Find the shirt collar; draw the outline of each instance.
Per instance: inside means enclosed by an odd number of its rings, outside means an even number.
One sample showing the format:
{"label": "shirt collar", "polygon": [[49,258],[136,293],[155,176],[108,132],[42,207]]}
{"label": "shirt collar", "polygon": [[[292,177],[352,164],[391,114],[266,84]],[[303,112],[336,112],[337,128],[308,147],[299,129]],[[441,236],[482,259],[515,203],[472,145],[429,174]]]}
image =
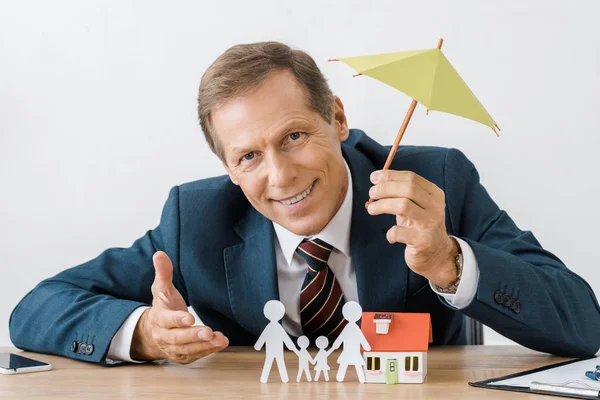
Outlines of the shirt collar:
{"label": "shirt collar", "polygon": [[350,231],[353,195],[352,177],[348,165],[344,159],[344,164],[347,172],[348,180],[348,185],[346,194],[342,204],[335,215],[323,229],[320,233],[309,237],[301,236],[297,235],[278,224],[273,222],[275,232],[288,266],[291,266],[293,256],[297,248],[304,239],[321,239],[334,247],[346,256],[350,256]]}

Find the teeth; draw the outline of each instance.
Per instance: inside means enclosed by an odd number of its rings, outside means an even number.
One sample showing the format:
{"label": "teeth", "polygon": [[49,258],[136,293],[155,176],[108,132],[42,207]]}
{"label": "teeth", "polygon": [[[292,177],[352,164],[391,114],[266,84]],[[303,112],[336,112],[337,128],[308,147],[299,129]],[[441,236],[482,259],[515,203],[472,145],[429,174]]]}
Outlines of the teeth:
{"label": "teeth", "polygon": [[279,202],[287,206],[294,204],[305,198],[310,192],[312,190],[313,184],[311,184],[305,191],[298,195],[292,198],[284,200],[282,200]]}

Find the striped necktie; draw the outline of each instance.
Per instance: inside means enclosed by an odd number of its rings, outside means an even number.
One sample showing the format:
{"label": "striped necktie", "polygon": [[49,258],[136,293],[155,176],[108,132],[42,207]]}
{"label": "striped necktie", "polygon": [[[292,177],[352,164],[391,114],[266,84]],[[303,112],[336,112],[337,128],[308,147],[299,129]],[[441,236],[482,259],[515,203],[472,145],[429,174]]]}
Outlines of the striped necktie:
{"label": "striped necktie", "polygon": [[331,341],[335,339],[347,322],[342,315],[342,308],[345,302],[341,288],[327,262],[334,247],[321,240],[315,239],[313,240],[304,240],[298,247],[296,251],[308,263],[308,270],[302,286],[300,298],[301,321],[303,334],[314,340],[319,336],[327,336]]}

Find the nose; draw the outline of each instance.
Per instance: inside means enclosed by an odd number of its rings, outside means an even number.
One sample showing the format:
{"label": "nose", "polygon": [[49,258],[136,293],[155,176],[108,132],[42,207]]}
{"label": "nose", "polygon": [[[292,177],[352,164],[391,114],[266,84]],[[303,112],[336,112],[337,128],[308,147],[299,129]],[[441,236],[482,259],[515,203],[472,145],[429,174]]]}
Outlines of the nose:
{"label": "nose", "polygon": [[269,184],[274,187],[287,187],[293,184],[297,176],[297,170],[294,164],[286,154],[277,153],[269,156],[268,159],[268,168]]}

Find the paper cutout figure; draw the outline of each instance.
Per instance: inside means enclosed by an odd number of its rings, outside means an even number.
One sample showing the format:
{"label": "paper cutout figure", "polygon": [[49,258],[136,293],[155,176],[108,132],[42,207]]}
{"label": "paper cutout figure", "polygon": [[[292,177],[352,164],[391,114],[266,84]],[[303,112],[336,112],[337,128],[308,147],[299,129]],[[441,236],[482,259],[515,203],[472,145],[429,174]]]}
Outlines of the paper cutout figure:
{"label": "paper cutout figure", "polygon": [[298,337],[298,346],[300,349],[298,353],[299,361],[299,369],[297,377],[297,382],[300,382],[301,377],[303,371],[305,374],[308,382],[311,382],[312,380],[309,368],[309,362],[314,365],[315,361],[310,355],[307,349],[310,343],[309,339],[305,336]]}
{"label": "paper cutout figure", "polygon": [[266,357],[264,367],[261,375],[260,382],[267,383],[273,361],[275,358],[282,382],[287,383],[289,380],[284,360],[284,355],[283,346],[285,346],[299,356],[300,355],[293,342],[287,333],[278,321],[282,319],[285,314],[285,306],[280,302],[276,300],[270,300],[265,305],[263,311],[266,318],[270,321],[261,334],[254,346],[255,350],[260,351],[265,344],[266,350]]}
{"label": "paper cutout figure", "polygon": [[337,361],[340,366],[336,378],[338,382],[343,382],[348,365],[354,365],[360,383],[364,383],[365,377],[362,366],[366,363],[361,354],[361,344],[366,351],[370,351],[371,347],[356,322],[362,317],[362,309],[358,303],[353,301],[348,301],[343,307],[342,312],[344,317],[348,322],[340,334],[331,347],[330,351],[337,349],[343,344],[343,349],[341,354]]}
{"label": "paper cutout figure", "polygon": [[316,383],[317,382],[321,373],[322,371],[325,378],[325,381],[329,381],[328,371],[330,368],[328,364],[327,359],[333,350],[325,350],[329,343],[327,337],[323,336],[319,336],[316,340],[316,345],[320,350],[314,358],[316,364],[314,368],[316,372],[314,379]]}

